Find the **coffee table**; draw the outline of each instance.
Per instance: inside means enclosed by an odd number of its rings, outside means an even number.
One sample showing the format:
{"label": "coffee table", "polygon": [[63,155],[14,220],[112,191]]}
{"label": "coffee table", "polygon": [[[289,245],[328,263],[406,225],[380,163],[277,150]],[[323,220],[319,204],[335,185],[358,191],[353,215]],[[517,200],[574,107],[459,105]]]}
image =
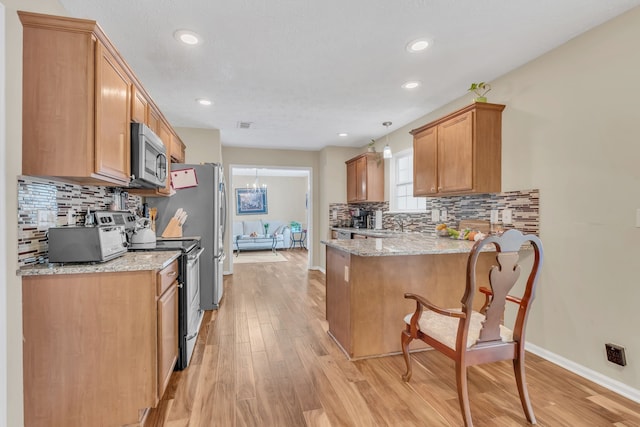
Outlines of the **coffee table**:
{"label": "coffee table", "polygon": [[274,254],[276,254],[276,244],[277,242],[276,235],[268,234],[266,235],[260,235],[253,237],[246,235],[237,236],[235,240],[236,250],[236,256],[240,256],[239,255],[241,251],[241,246],[250,243],[271,243],[271,249]]}

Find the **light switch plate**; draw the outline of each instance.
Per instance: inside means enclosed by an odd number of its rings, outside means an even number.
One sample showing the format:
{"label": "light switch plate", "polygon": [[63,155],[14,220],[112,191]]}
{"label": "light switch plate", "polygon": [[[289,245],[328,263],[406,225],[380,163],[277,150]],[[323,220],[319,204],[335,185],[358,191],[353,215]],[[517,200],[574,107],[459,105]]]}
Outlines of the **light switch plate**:
{"label": "light switch plate", "polygon": [[512,210],[510,209],[504,209],[502,212],[502,223],[505,224],[512,224]]}
{"label": "light switch plate", "polygon": [[442,209],[440,212],[440,220],[443,221],[447,221],[447,211],[446,209]]}
{"label": "light switch plate", "polygon": [[431,221],[434,222],[438,222],[440,219],[439,210],[437,209],[432,209],[431,212]]}

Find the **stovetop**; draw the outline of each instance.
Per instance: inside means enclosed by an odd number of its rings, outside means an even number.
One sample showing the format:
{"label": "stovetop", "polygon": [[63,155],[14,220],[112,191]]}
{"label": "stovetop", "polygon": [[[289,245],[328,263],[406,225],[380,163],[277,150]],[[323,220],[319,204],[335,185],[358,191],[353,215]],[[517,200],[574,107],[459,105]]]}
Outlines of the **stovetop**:
{"label": "stovetop", "polygon": [[198,247],[199,247],[200,243],[198,239],[176,240],[174,239],[166,240],[159,238],[157,239],[155,248],[135,248],[129,247],[128,250],[131,251],[152,251],[175,250],[180,250],[185,253],[189,252]]}

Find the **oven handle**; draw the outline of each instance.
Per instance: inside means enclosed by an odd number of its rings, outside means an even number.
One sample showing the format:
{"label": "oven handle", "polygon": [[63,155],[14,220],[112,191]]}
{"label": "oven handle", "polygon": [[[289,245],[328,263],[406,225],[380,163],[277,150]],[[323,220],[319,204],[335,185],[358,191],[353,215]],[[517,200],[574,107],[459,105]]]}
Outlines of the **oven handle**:
{"label": "oven handle", "polygon": [[191,262],[199,258],[202,253],[205,249],[206,248],[200,248],[196,253],[192,255],[188,255],[187,259]]}

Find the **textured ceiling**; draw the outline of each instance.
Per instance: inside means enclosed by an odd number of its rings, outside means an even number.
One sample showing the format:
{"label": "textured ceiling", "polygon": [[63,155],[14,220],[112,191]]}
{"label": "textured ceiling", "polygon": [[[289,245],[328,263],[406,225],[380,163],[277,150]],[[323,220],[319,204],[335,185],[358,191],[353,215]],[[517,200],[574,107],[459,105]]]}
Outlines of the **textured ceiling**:
{"label": "textured ceiling", "polygon": [[[361,146],[388,133],[381,122],[393,121],[392,131],[463,95],[471,82],[492,80],[546,52],[589,29],[640,4],[640,0],[325,0],[135,0],[60,0],[71,16],[97,20],[137,75],[173,126],[220,129],[222,144],[228,146],[317,150],[326,146]],[[204,43],[186,47],[174,40],[173,32],[186,28],[202,35]],[[417,38],[429,38],[433,45],[422,53],[407,53],[406,43]],[[409,80],[419,80],[423,85],[411,92],[400,86]],[[215,103],[203,108],[195,102],[195,98],[209,98]],[[251,129],[239,129],[237,122],[252,122]],[[348,137],[337,137],[338,132],[348,132]]]}

